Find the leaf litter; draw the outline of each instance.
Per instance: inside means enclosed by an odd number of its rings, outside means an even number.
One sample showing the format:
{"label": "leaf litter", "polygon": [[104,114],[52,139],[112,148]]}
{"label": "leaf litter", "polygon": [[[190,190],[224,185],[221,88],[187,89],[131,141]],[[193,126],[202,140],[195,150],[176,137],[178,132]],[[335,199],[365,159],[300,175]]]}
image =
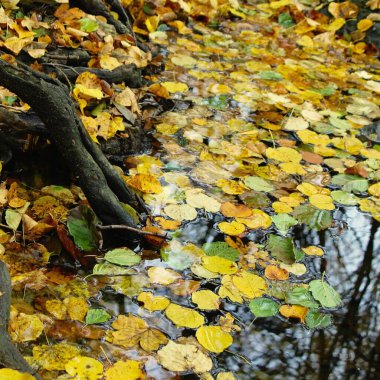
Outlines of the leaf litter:
{"label": "leaf litter", "polygon": [[[227,311],[230,303],[248,305],[253,319],[280,316],[295,320],[311,329],[328,327],[333,321],[328,309],[339,308],[343,301],[324,276],[307,281],[302,276],[309,271],[306,257],[315,260],[328,253],[318,246],[300,247],[292,235],[293,227],[304,224],[311,230],[320,231],[334,226],[335,211],[344,206],[357,207],[380,222],[380,145],[360,138],[361,131],[380,117],[378,99],[380,77],[376,68],[376,55],[363,38],[374,23],[369,19],[359,20],[349,40],[338,34],[348,20],[355,19],[358,11],[353,3],[329,3],[329,18],[315,12],[307,13],[307,3],[284,0],[246,5],[233,1],[201,2],[182,1],[177,5],[188,17],[186,24],[178,19],[178,8],[154,6],[147,12],[137,13],[135,5],[122,1],[135,16],[134,32],[144,36],[166,53],[165,70],[147,78],[154,83],[143,90],[159,103],[166,99],[185,106],[155,116],[154,123],[146,123],[161,146],[155,156],[135,155],[124,180],[141,195],[150,210],[152,228],[169,233],[173,239],[162,246],[153,243],[156,259],[161,253],[162,261],[145,259],[148,248],[137,251],[122,246],[104,253],[88,278],[47,265],[60,252],[36,242],[56,229],[61,245],[81,264],[99,254],[100,235],[96,228],[97,220],[78,190],[53,186],[37,191],[25,188],[17,182],[3,181],[0,190],[4,224],[0,232],[1,257],[10,267],[15,295],[25,292],[26,301],[12,303],[10,333],[14,342],[30,342],[33,355],[27,359],[53,377],[91,379],[118,379],[122,373],[132,379],[143,379],[149,372],[148,359],[170,372],[216,375],[218,354],[228,349],[243,326]],[[23,49],[32,57],[43,56],[49,43],[48,29],[55,28],[60,45],[76,47],[78,37],[85,48],[96,53],[92,64],[96,67],[111,69],[130,62],[145,68],[152,57],[135,47],[102,32],[98,48],[86,35],[104,29],[105,21],[63,4],[56,8],[54,26],[26,16],[21,26],[10,17],[17,0],[2,7],[0,17],[9,26],[9,34],[1,44],[16,55]],[[85,72],[78,76],[73,91],[84,124],[92,139],[128,138],[124,123],[132,117],[145,117],[138,104],[143,95],[121,84],[108,91],[95,74]],[[100,302],[110,288],[127,298],[130,305],[129,315],[119,314]],[[187,233],[204,219],[213,225],[202,240]],[[13,102],[22,111],[29,107],[2,88],[1,103]],[[10,369],[0,369],[0,376],[24,379],[30,378]],[[29,24],[44,30],[37,49]],[[43,331],[54,343],[48,346],[40,342]],[[256,240],[254,231],[262,232],[265,238]],[[380,8],[376,2],[367,2],[372,10]],[[218,24],[198,22],[203,17]],[[226,373],[225,378],[234,379],[233,373]],[[23,229],[24,244],[20,236],[20,225]],[[283,283],[282,292],[275,291]]]}

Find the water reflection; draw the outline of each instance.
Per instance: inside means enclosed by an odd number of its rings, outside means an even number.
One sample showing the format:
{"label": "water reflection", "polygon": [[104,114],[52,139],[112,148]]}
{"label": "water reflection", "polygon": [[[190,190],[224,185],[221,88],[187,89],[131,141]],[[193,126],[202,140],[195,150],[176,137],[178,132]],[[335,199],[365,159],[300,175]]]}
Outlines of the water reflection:
{"label": "water reflection", "polygon": [[314,260],[310,263],[312,272],[327,273],[329,282],[344,298],[344,307],[333,313],[335,325],[326,330],[309,331],[298,325],[279,318],[259,319],[249,326],[251,315],[248,310],[235,310],[247,327],[234,338],[234,345],[229,349],[237,355],[226,352],[220,357],[220,364],[227,369],[235,372],[239,379],[287,379],[291,378],[308,379],[378,379],[380,372],[380,335],[378,326],[379,310],[380,260],[380,235],[378,222],[352,208],[340,211],[339,220],[336,229],[319,232],[303,230],[296,231],[296,238],[302,242],[302,246],[320,244],[326,248],[326,255],[321,260]]}

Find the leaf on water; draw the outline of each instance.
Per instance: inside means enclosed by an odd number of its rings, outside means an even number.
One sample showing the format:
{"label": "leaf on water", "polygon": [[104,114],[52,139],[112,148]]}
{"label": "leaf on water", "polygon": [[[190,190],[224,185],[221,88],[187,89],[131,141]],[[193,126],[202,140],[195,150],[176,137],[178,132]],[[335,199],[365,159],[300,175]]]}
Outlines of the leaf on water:
{"label": "leaf on water", "polygon": [[221,353],[233,343],[233,339],[231,335],[227,332],[223,331],[220,326],[203,326],[198,329],[196,333],[196,337],[199,343],[205,348],[209,351],[216,353]]}
{"label": "leaf on water", "polygon": [[188,221],[193,220],[197,218],[197,212],[195,208],[187,204],[174,204],[172,205],[166,206],[164,209],[165,214],[175,220],[181,221],[188,220]]}
{"label": "leaf on water", "polygon": [[236,274],[232,276],[232,281],[233,285],[237,288],[242,295],[250,299],[252,298],[261,297],[267,290],[267,285],[265,280],[261,277],[245,270],[242,270]]}
{"label": "leaf on water", "polygon": [[339,294],[323,279],[313,280],[309,283],[309,287],[311,292],[316,300],[319,301],[322,306],[326,308],[335,308],[341,305],[342,301]]}
{"label": "leaf on water", "polygon": [[157,352],[158,362],[165,368],[171,371],[183,372],[190,371],[197,373],[204,373],[211,370],[213,364],[211,358],[203,352],[200,348],[193,344],[179,344],[169,340],[168,344]]}
{"label": "leaf on water", "polygon": [[222,222],[218,224],[218,227],[221,232],[227,235],[234,236],[240,235],[240,234],[244,233],[245,229],[245,225],[236,221],[231,221],[233,222]]}
{"label": "leaf on water", "polygon": [[300,320],[301,323],[305,323],[305,319],[308,311],[308,308],[302,306],[296,305],[282,305],[279,309],[280,314],[287,318],[294,318]]}
{"label": "leaf on water", "polygon": [[358,199],[354,194],[341,190],[331,191],[331,197],[332,197],[334,201],[341,204],[351,206],[355,205],[358,203]]}
{"label": "leaf on water", "polygon": [[89,357],[81,356],[77,356],[72,359],[65,365],[65,369],[68,374],[78,379],[93,380],[97,380],[102,378],[103,374],[103,364],[97,360]]}
{"label": "leaf on water", "polygon": [[292,304],[294,304],[310,308],[318,308],[318,303],[313,299],[311,294],[308,289],[301,287],[294,287],[286,296],[286,302]]}
{"label": "leaf on water", "polygon": [[143,373],[141,369],[141,363],[137,361],[128,359],[124,361],[118,361],[111,366],[111,367],[106,370],[105,375],[105,380],[120,380],[124,378],[130,380],[138,380],[143,378]]}
{"label": "leaf on water", "polygon": [[137,299],[138,301],[143,303],[143,307],[148,310],[151,311],[158,311],[166,309],[169,304],[170,304],[170,300],[168,298],[161,296],[154,296],[152,292],[142,292],[138,295]]}
{"label": "leaf on water", "polygon": [[104,257],[105,260],[110,263],[125,266],[132,266],[139,263],[141,261],[141,257],[138,254],[127,248],[118,248],[107,252]]}
{"label": "leaf on water", "polygon": [[111,317],[111,315],[103,309],[97,308],[99,309],[89,309],[86,316],[85,323],[88,325],[102,323],[107,322]]}
{"label": "leaf on water", "polygon": [[268,182],[262,178],[261,177],[249,176],[244,179],[244,181],[245,185],[254,190],[260,192],[270,192],[274,190],[275,188]]}
{"label": "leaf on water", "polygon": [[85,251],[91,251],[97,249],[98,244],[100,236],[98,230],[97,232],[96,226],[99,222],[94,212],[89,207],[84,205],[79,206],[70,210],[69,216],[67,222],[67,226],[71,236],[72,236],[76,245],[81,249]]}
{"label": "leaf on water", "polygon": [[95,265],[93,269],[93,275],[105,275],[112,276],[121,275],[134,274],[135,270],[131,268],[127,268],[116,265],[106,262],[102,263],[100,263]]}
{"label": "leaf on water", "polygon": [[238,261],[239,259],[239,252],[235,249],[233,248],[225,242],[212,242],[208,243],[205,243],[202,248],[206,254],[206,255],[211,256],[219,256],[232,261]]}
{"label": "leaf on water", "polygon": [[359,193],[367,191],[368,187],[368,180],[362,177],[353,175],[343,174],[339,174],[332,177],[331,183],[338,186],[342,186],[342,190],[348,192],[357,192]]}
{"label": "leaf on water", "polygon": [[249,307],[252,313],[254,314],[256,318],[261,317],[268,317],[273,316],[277,314],[279,310],[279,304],[276,302],[268,298],[255,298],[249,303]]}
{"label": "leaf on water", "polygon": [[151,282],[163,285],[168,285],[180,279],[181,279],[181,275],[175,271],[173,270],[160,267],[152,267],[148,269],[148,275]]}
{"label": "leaf on water", "polygon": [[278,260],[283,262],[286,264],[292,264],[296,262],[296,249],[293,242],[293,238],[286,238],[276,235],[270,234],[267,243],[267,248],[270,252],[272,256]]}
{"label": "leaf on water", "polygon": [[238,271],[238,267],[236,263],[232,262],[232,261],[219,256],[204,256],[206,257],[202,257],[202,265],[209,271],[221,274],[232,274],[237,272]]}
{"label": "leaf on water", "polygon": [[272,215],[272,220],[275,225],[279,231],[282,235],[286,235],[291,227],[298,224],[298,221],[294,218],[288,214],[285,213],[281,214]]}
{"label": "leaf on water", "polygon": [[311,205],[301,205],[296,207],[293,212],[293,216],[301,223],[306,224],[310,229],[314,229],[318,231],[323,230],[329,228],[332,224],[333,220],[330,212],[326,210],[322,210],[318,209]]}
{"label": "leaf on water", "polygon": [[192,294],[191,298],[193,303],[195,303],[199,309],[204,310],[215,310],[219,309],[220,303],[220,297],[216,294],[210,290],[200,290],[193,293]]}
{"label": "leaf on water", "polygon": [[195,328],[199,327],[205,323],[205,319],[201,314],[196,311],[186,307],[181,306],[177,304],[171,303],[165,310],[165,314],[167,318],[171,320],[176,326],[181,327],[191,328]]}

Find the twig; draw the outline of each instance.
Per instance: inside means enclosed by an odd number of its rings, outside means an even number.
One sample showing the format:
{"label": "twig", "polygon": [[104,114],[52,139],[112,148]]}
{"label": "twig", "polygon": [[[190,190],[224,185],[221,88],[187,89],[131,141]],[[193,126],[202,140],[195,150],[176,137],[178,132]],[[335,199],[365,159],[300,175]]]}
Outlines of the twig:
{"label": "twig", "polygon": [[143,230],[125,225],[104,225],[106,226],[101,225],[97,225],[97,228],[101,230],[123,229],[134,232],[139,234],[159,237],[167,240],[171,240],[172,238],[166,234],[161,234]]}

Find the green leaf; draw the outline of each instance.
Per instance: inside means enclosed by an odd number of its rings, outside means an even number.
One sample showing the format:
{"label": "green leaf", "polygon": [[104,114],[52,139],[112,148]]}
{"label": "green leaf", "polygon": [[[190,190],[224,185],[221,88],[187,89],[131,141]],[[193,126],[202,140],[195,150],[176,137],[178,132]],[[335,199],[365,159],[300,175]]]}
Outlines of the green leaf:
{"label": "green leaf", "polygon": [[255,298],[250,302],[249,307],[251,311],[255,316],[256,318],[261,317],[268,317],[273,316],[277,314],[279,310],[279,306],[278,303],[270,299],[266,298]]}
{"label": "green leaf", "polygon": [[81,205],[71,210],[67,221],[67,226],[71,236],[72,236],[76,245],[81,249],[85,251],[89,251],[97,249],[98,242],[100,237],[99,233],[96,228],[98,220],[94,212],[89,207],[84,205]]}
{"label": "green leaf", "polygon": [[316,308],[319,306],[317,302],[314,301],[311,294],[308,289],[306,289],[302,287],[295,287],[292,291],[288,293],[286,297],[286,301],[287,303],[299,305],[310,308]]}
{"label": "green leaf", "polygon": [[345,205],[355,205],[358,203],[358,199],[354,194],[341,190],[335,190],[337,191],[332,191],[330,194],[334,201],[336,201],[338,203]]}
{"label": "green leaf", "polygon": [[309,283],[309,287],[312,294],[315,299],[320,302],[323,307],[329,308],[333,308],[337,307],[341,305],[342,301],[339,294],[327,283],[323,280],[314,280]]}
{"label": "green leaf", "polygon": [[296,260],[295,254],[294,250],[295,250],[294,244],[292,238],[286,238],[279,236],[270,234],[267,243],[267,249],[272,253],[270,254],[278,260],[283,262],[286,264],[293,264]]}
{"label": "green leaf", "polygon": [[190,266],[200,259],[195,256],[185,251],[175,250],[170,250],[170,248],[168,249],[162,249],[161,252],[161,256],[164,261],[172,268],[178,270],[183,270],[187,268],[192,267]]}
{"label": "green leaf", "polygon": [[278,18],[278,23],[286,28],[288,28],[294,25],[294,22],[291,16],[288,12],[283,12],[285,13],[281,13]]}
{"label": "green leaf", "polygon": [[220,95],[218,96],[211,97],[207,99],[206,98],[206,103],[211,107],[218,110],[225,109],[228,105],[229,97],[225,95]]}
{"label": "green leaf", "polygon": [[241,195],[241,198],[248,207],[255,208],[262,208],[269,207],[271,203],[270,200],[266,194],[258,192],[256,193],[251,192],[253,193],[248,193],[248,195],[243,197]]}
{"label": "green leaf", "polygon": [[294,218],[288,214],[284,213],[285,214],[280,214],[274,215],[271,217],[273,222],[276,226],[279,231],[282,235],[286,235],[290,227],[291,227],[298,224],[298,221]]}
{"label": "green leaf", "polygon": [[104,259],[108,262],[114,264],[125,266],[132,266],[139,263],[141,261],[141,257],[137,254],[131,250],[127,248],[119,248],[110,251],[105,254]]}
{"label": "green leaf", "polygon": [[320,313],[318,310],[309,310],[306,316],[306,324],[310,329],[325,328],[331,325],[332,321],[330,315]]}
{"label": "green leaf", "polygon": [[329,96],[333,95],[336,91],[336,88],[332,86],[327,86],[327,87],[320,89],[311,89],[311,91],[321,94],[323,96]]}
{"label": "green leaf", "polygon": [[305,205],[301,205],[296,207],[293,212],[293,216],[301,223],[307,224],[309,228],[314,229],[318,231],[323,230],[329,228],[332,224],[333,220],[330,212],[326,210],[321,210],[309,204]]}
{"label": "green leaf", "polygon": [[368,180],[359,176],[343,174],[340,174],[336,175],[332,178],[331,183],[335,185],[342,186],[342,190],[348,192],[363,192],[367,191],[368,187]]}
{"label": "green leaf", "polygon": [[106,262],[102,263],[100,263],[95,265],[93,269],[93,275],[106,275],[113,276],[122,275],[133,274],[137,272],[131,268],[125,267],[123,267]]}
{"label": "green leaf", "polygon": [[274,190],[275,188],[268,182],[262,178],[255,176],[248,176],[250,177],[246,177],[244,181],[245,185],[254,190],[260,192],[270,192]]}
{"label": "green leaf", "polygon": [[82,18],[80,21],[80,30],[81,30],[88,33],[96,31],[98,28],[99,27],[97,21],[89,18]]}
{"label": "green leaf", "polygon": [[258,75],[260,79],[269,80],[279,81],[283,79],[281,75],[281,74],[278,73],[274,71],[261,71]]}
{"label": "green leaf", "polygon": [[3,101],[6,104],[10,106],[11,106],[16,102],[18,98],[14,96],[4,96]]}
{"label": "green leaf", "polygon": [[108,321],[111,317],[112,316],[103,309],[89,309],[86,316],[85,323],[88,325],[102,323]]}
{"label": "green leaf", "polygon": [[239,252],[235,249],[229,246],[227,243],[223,242],[213,242],[209,243],[205,243],[202,248],[206,254],[206,255],[211,256],[218,256],[222,257],[231,261],[238,261],[239,259]]}

